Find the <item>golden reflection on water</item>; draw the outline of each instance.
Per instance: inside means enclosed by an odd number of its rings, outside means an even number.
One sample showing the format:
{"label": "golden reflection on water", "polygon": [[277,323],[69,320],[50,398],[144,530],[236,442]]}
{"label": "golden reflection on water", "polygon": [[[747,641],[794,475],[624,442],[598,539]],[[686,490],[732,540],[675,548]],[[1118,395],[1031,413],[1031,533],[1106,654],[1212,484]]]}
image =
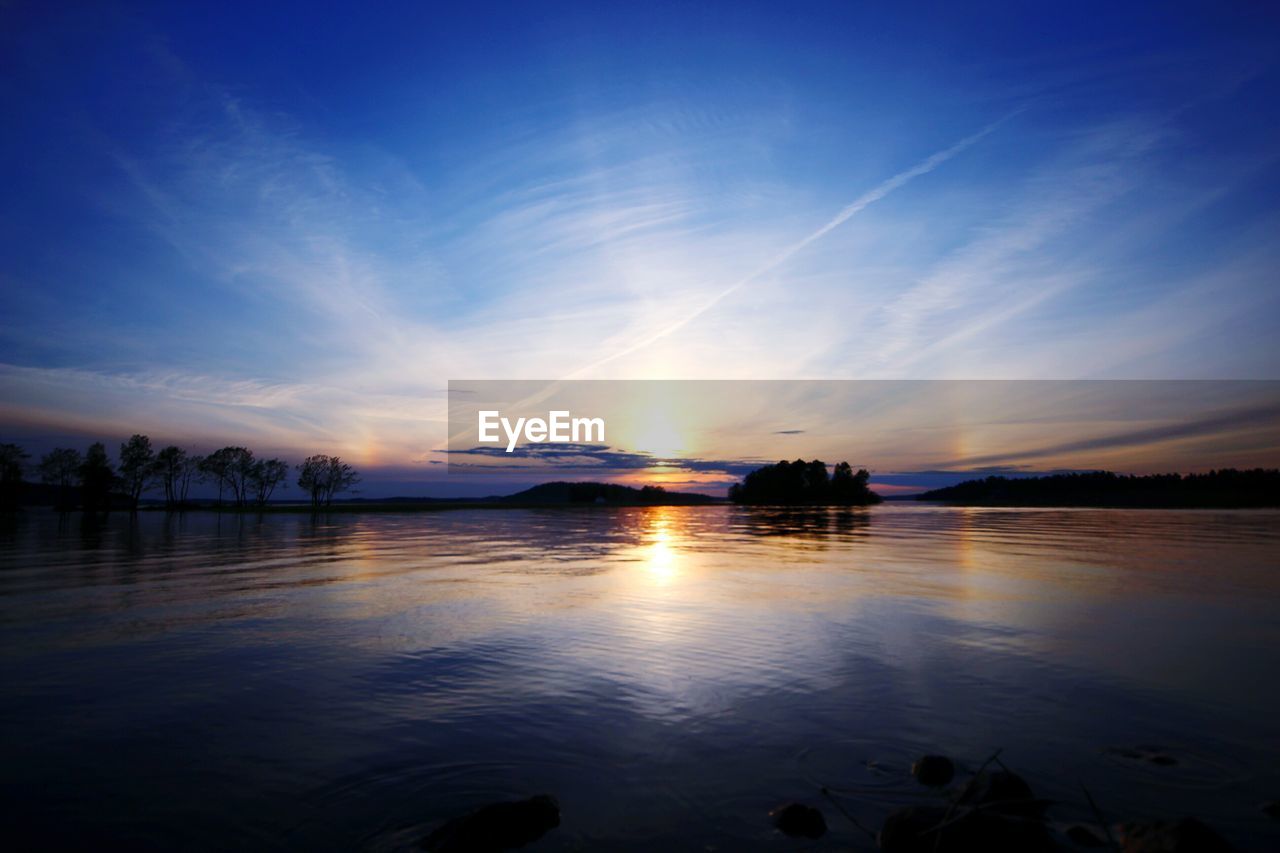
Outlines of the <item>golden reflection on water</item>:
{"label": "golden reflection on water", "polygon": [[959,522],[955,539],[955,565],[960,576],[957,594],[966,599],[974,597],[976,593],[973,583],[973,575],[977,568],[977,559],[972,508],[961,508]]}
{"label": "golden reflection on water", "polygon": [[672,581],[678,573],[679,566],[678,562],[679,558],[673,543],[671,509],[667,507],[659,507],[646,517],[648,542],[641,546],[644,564],[653,579],[662,585]]}
{"label": "golden reflection on water", "polygon": [[[85,810],[71,816],[81,833],[113,819],[116,793],[99,772],[127,750],[148,760],[126,769],[142,804],[168,803],[179,831],[187,829],[184,767],[212,767],[200,780],[205,802],[255,803],[252,819],[275,833],[314,825],[315,837],[289,836],[290,847],[356,849],[371,827],[436,821],[481,802],[544,789],[563,797],[565,822],[546,849],[598,849],[619,832],[614,803],[688,828],[720,814],[715,830],[744,833],[718,849],[760,849],[760,817],[776,798],[794,796],[798,778],[858,781],[867,756],[908,756],[939,748],[977,762],[999,745],[1033,779],[1075,778],[1060,763],[1091,773],[1100,749],[1155,738],[1193,753],[1230,754],[1266,785],[1223,793],[1214,809],[1254,820],[1255,800],[1275,789],[1277,696],[1280,513],[962,509],[894,503],[860,511],[731,507],[583,508],[343,516],[116,518],[97,528],[31,513],[0,534],[0,563],[8,716],[30,745],[7,790],[62,793]],[[1141,788],[1107,764],[1089,779],[1100,802],[1205,814],[1206,790],[1170,806],[1168,788],[1143,801]],[[263,848],[262,838],[232,838],[223,847]],[[331,780],[326,799],[314,799],[316,780]]]}

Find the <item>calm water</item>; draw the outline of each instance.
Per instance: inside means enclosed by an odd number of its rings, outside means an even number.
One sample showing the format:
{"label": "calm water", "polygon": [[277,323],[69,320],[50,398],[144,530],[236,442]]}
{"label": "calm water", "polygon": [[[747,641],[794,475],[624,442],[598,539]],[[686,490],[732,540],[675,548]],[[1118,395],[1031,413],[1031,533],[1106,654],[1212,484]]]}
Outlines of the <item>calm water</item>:
{"label": "calm water", "polygon": [[[1084,782],[1109,818],[1194,813],[1246,847],[1280,849],[1280,832],[1257,805],[1280,795],[1280,513],[1256,512],[960,509],[892,504],[867,511],[793,511],[696,508],[474,511],[311,518],[146,514],[86,528],[77,516],[32,513],[0,523],[0,709],[4,829],[55,848],[393,850],[474,804],[548,791],[560,798],[564,823],[530,850],[795,849],[772,830],[765,812],[783,800],[805,799],[823,808],[833,831],[812,849],[867,849],[870,844],[817,793],[821,784],[843,791],[847,810],[874,827],[891,808],[927,797],[905,775],[912,755],[943,751],[974,767],[995,750],[1043,796],[1063,800],[1054,817],[1087,819],[1079,786]],[[1157,745],[1178,763],[1160,767],[1113,750]]]}

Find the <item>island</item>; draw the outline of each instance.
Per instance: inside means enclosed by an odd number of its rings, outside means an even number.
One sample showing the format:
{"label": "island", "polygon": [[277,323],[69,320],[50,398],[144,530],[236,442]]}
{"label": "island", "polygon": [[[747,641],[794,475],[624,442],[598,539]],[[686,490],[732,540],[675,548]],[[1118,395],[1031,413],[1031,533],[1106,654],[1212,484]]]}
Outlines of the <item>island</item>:
{"label": "island", "polygon": [[730,487],[728,495],[730,501],[737,504],[754,505],[865,506],[881,502],[882,497],[868,488],[869,472],[864,468],[855,473],[847,462],[838,463],[830,474],[825,463],[817,459],[807,462],[801,458],[791,462],[783,461],[751,471],[742,481]]}

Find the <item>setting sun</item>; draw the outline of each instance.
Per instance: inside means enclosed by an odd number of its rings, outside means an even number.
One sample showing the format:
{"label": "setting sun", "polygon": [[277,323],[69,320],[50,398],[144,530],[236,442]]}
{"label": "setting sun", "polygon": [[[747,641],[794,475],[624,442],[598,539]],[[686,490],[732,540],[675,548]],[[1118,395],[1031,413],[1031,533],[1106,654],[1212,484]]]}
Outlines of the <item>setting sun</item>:
{"label": "setting sun", "polygon": [[626,422],[619,437],[620,444],[627,449],[636,452],[648,454],[656,458],[675,458],[687,454],[690,450],[687,439],[665,406],[639,410],[634,419]]}

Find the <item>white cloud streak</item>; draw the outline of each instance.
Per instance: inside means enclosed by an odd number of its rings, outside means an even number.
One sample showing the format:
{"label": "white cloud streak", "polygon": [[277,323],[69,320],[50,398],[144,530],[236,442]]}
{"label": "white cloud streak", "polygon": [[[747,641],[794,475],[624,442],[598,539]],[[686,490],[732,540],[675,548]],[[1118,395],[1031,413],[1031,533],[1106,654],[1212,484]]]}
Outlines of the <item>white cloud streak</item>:
{"label": "white cloud streak", "polygon": [[908,169],[892,176],[853,201],[815,231],[789,246],[766,263],[728,286],[675,321],[638,341],[573,372],[567,378],[576,378],[592,372],[602,366],[640,351],[678,331],[709,311],[741,288],[780,267],[796,255],[837,228],[868,207],[916,178],[926,175],[986,137],[1018,112],[1014,112],[1007,115],[947,148],[937,152]]}

